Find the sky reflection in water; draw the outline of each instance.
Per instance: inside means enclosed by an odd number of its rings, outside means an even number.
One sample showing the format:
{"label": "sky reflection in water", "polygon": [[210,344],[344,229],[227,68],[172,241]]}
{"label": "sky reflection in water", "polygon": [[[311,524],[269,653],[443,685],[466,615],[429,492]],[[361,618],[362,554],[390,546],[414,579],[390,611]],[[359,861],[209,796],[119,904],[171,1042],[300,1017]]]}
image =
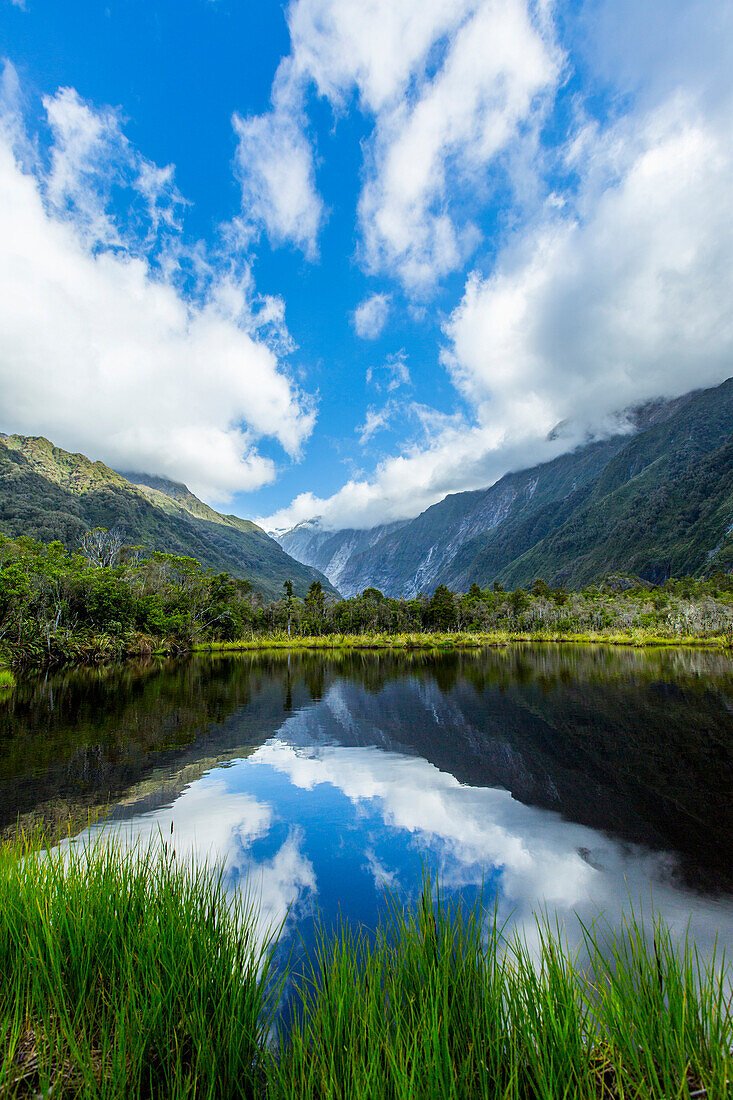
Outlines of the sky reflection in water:
{"label": "sky reflection in water", "polygon": [[[549,765],[547,754],[539,761],[516,746],[565,736],[556,716],[566,714],[575,738],[594,713],[598,732],[641,720],[629,700],[645,699],[647,725],[667,717],[703,739],[729,738],[726,684],[681,685],[671,670],[636,680],[633,668],[601,685],[578,674],[537,690],[536,675],[528,685],[512,675],[504,685],[478,688],[459,675],[443,686],[428,665],[371,686],[324,664],[316,697],[298,700],[276,730],[246,756],[216,765],[182,789],[171,803],[140,814],[135,801],[115,811],[129,837],[169,836],[172,821],[177,854],[195,853],[224,860],[231,888],[248,888],[259,896],[262,928],[286,919],[286,932],[310,938],[315,911],[328,926],[343,918],[374,928],[383,913],[385,888],[410,901],[418,895],[423,864],[429,866],[449,894],[460,891],[471,901],[482,886],[486,900],[532,936],[532,913],[543,907],[565,921],[571,941],[580,938],[573,912],[588,920],[601,911],[616,924],[624,907],[654,904],[680,936],[690,920],[699,946],[707,953],[717,935],[722,946],[733,946],[733,906],[728,888],[692,890],[681,869],[684,859],[672,849],[628,838],[648,832],[653,841],[675,810],[675,792],[666,791],[652,805],[661,821],[651,821],[647,804],[624,804],[629,787],[610,792],[615,818],[605,830],[572,820],[574,786],[585,783],[583,758]],[[597,776],[588,786],[590,819],[609,795]],[[544,805],[528,805],[490,778],[492,771],[508,785],[532,791]],[[257,698],[227,719],[230,727],[257,712]],[[705,792],[700,792],[701,811],[716,812]],[[426,744],[442,757],[440,767],[426,757]],[[685,768],[685,760],[670,761],[669,768]],[[465,781],[473,766],[476,783]],[[731,867],[720,867],[724,883]],[[445,762],[456,757],[455,773]]]}

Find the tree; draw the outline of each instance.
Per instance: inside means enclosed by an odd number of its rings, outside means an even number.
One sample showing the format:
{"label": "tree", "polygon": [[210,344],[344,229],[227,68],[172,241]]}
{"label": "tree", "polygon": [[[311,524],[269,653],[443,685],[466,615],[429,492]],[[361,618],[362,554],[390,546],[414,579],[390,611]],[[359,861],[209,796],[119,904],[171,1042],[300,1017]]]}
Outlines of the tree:
{"label": "tree", "polygon": [[105,567],[112,568],[119,564],[120,558],[124,543],[124,529],[116,524],[111,531],[101,527],[94,528],[85,533],[81,540],[80,549],[82,554],[90,565],[97,567]]}
{"label": "tree", "polygon": [[320,633],[325,611],[325,596],[321,582],[316,580],[311,583],[305,600],[306,612],[311,623],[316,633]]}
{"label": "tree", "polygon": [[509,602],[515,618],[518,618],[521,614],[529,605],[530,601],[526,592],[522,588],[518,588],[511,593],[509,598]]}
{"label": "tree", "polygon": [[287,629],[288,637],[291,637],[291,621],[293,606],[293,584],[291,580],[286,580],[283,585],[285,591],[286,597]]}
{"label": "tree", "polygon": [[428,619],[431,625],[442,630],[449,630],[455,624],[455,602],[453,593],[446,586],[442,584],[436,588],[427,608]]}

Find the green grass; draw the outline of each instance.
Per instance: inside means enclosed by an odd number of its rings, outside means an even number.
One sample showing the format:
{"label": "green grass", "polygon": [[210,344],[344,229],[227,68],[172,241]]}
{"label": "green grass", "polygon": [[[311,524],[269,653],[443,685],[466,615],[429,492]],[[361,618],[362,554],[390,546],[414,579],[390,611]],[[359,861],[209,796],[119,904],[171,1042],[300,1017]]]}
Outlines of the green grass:
{"label": "green grass", "polygon": [[581,951],[570,952],[561,930],[540,919],[538,956],[517,935],[505,936],[491,909],[463,911],[437,897],[426,879],[420,904],[410,912],[393,899],[385,925],[371,938],[345,927],[334,937],[323,936],[306,972],[296,983],[294,1015],[279,1032],[271,1032],[272,1010],[280,988],[273,978],[270,949],[255,946],[253,909],[225,898],[220,874],[179,863],[170,848],[121,853],[107,840],[86,853],[7,848],[0,852],[0,1097],[198,1098],[261,1097],[271,1100],[470,1100],[668,1100],[691,1097],[703,1088],[709,1100],[723,1100],[733,1068],[729,976],[721,959],[703,962],[689,941],[677,947],[660,921],[646,927],[632,916],[620,934],[599,924],[585,929]]}
{"label": "green grass", "polygon": [[649,943],[643,925],[631,918],[621,936],[602,926],[585,929],[581,953],[570,952],[559,929],[540,919],[539,963],[519,936],[506,939],[494,924],[485,943],[478,909],[467,913],[430,900],[429,884],[416,913],[393,904],[389,923],[371,943],[345,929],[335,941],[323,943],[303,988],[303,1008],[291,1032],[282,1038],[271,1072],[276,1096],[335,1100],[465,1098],[532,1100],[688,1097],[703,1088],[709,1097],[723,1098],[733,1065],[730,1052],[733,1036],[725,980],[713,961],[705,966],[689,941],[677,950],[662,923],[654,922]]}
{"label": "green grass", "polygon": [[526,631],[460,632],[367,633],[353,634],[295,635],[290,637],[284,632],[258,634],[232,641],[210,641],[193,645],[194,651],[216,653],[286,649],[295,650],[303,649],[328,651],[393,649],[398,650],[447,650],[465,648],[501,647],[523,642],[545,642],[579,644],[600,644],[640,648],[671,647],[731,648],[723,636],[665,635],[635,628],[626,632],[616,630],[581,632],[563,632],[547,630]]}
{"label": "green grass", "polygon": [[0,668],[0,695],[11,691],[15,686],[16,681],[14,676],[10,670],[4,668]]}
{"label": "green grass", "polygon": [[258,1094],[270,1002],[268,994],[268,954],[255,945],[250,912],[227,902],[219,873],[180,864],[171,849],[126,852],[100,841],[89,855],[73,846],[66,854],[16,844],[0,851],[0,1097],[40,1096],[117,1098],[218,1096],[250,1097]]}

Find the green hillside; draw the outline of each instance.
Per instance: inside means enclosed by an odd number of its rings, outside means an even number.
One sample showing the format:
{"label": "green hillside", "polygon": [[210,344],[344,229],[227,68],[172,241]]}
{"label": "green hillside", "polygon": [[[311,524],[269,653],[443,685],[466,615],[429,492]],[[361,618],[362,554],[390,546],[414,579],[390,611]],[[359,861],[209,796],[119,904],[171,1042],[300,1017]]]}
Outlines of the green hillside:
{"label": "green hillside", "polygon": [[620,570],[657,583],[672,575],[697,574],[733,567],[733,379],[718,387],[693,394],[668,419],[630,437],[591,482],[533,514],[468,542],[451,564],[447,580],[460,587],[473,580],[495,578],[507,586],[527,585],[539,576],[574,587],[593,581],[606,572]]}
{"label": "green hillside", "polygon": [[58,539],[73,551],[88,528],[122,526],[127,542],[167,552],[194,557],[205,566],[248,579],[258,591],[271,598],[282,594],[283,581],[291,578],[296,593],[303,596],[314,579],[320,579],[329,592],[335,590],[316,569],[295,561],[255,523],[216,512],[197,498],[183,485],[144,475],[123,476],[101,463],[60,449],[43,437],[0,436],[0,533],[15,537],[25,535],[47,542]]}

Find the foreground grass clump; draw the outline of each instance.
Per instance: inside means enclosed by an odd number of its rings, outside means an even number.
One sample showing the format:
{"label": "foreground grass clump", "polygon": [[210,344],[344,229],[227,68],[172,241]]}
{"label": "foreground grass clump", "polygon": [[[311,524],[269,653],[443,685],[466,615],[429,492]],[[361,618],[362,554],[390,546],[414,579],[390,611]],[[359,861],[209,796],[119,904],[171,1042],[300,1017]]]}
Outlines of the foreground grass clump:
{"label": "foreground grass clump", "polygon": [[302,990],[303,1003],[270,1068],[274,1096],[344,1100],[423,1100],[469,1098],[532,1100],[707,1097],[724,1098],[732,1066],[730,1052],[733,1035],[725,980],[712,964],[706,968],[689,943],[676,951],[668,933],[657,923],[649,945],[641,925],[631,922],[622,936],[586,930],[582,955],[568,952],[558,931],[539,921],[541,950],[538,963],[519,937],[506,942],[496,927],[483,943],[479,911],[465,914],[429,900],[427,891],[415,915],[393,907],[390,924],[372,942],[345,929],[335,941],[324,941]]}
{"label": "foreground grass clump", "polygon": [[179,865],[171,851],[122,851],[102,842],[89,853],[6,848],[0,852],[0,1097],[141,1097],[251,1097],[259,1094],[265,1029],[268,1025],[268,954],[254,945],[251,914],[226,900],[220,874]]}
{"label": "foreground grass clump", "polygon": [[465,912],[434,896],[429,880],[415,912],[392,903],[387,924],[371,938],[345,928],[335,937],[323,935],[304,978],[294,978],[295,994],[273,1041],[269,1043],[275,1002],[282,987],[273,980],[270,949],[255,946],[253,911],[225,896],[220,873],[182,865],[168,848],[118,851],[112,842],[99,842],[94,848],[63,853],[13,845],[0,851],[0,1097],[99,1098],[103,1100],[261,1097],[265,1100],[657,1100],[723,1099],[733,1070],[729,975],[715,959],[704,963],[689,942],[677,949],[661,923],[648,930],[631,919],[620,934],[588,927],[580,951],[571,953],[560,930],[538,921],[539,949],[531,953],[524,939],[503,935],[480,908]]}

